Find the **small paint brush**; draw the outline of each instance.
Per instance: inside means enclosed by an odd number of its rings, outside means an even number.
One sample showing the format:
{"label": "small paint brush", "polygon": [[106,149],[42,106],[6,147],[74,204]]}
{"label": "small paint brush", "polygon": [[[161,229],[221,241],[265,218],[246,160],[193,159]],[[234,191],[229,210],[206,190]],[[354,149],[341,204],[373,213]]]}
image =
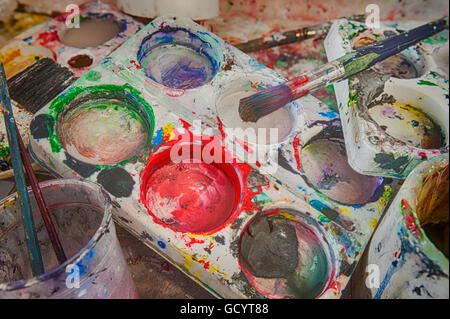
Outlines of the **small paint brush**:
{"label": "small paint brush", "polygon": [[[327,34],[333,22],[334,21],[327,21],[327,22],[317,25],[284,32],[282,33],[275,33],[262,38],[255,39],[250,41],[236,44],[234,46],[244,52],[247,53],[270,48],[285,44],[288,44],[301,41],[308,39],[317,37],[322,36]],[[365,15],[361,14],[360,15],[356,15],[346,18],[349,20],[358,21],[362,22],[365,21]]]}
{"label": "small paint brush", "polygon": [[338,80],[344,79],[356,74],[369,68],[381,61],[400,52],[409,47],[445,29],[448,29],[448,17],[447,17],[425,24],[421,26],[367,46],[349,53],[338,59],[325,64],[311,71],[306,72],[295,78],[280,85],[268,88],[248,97],[241,99],[239,105],[239,113],[243,121],[251,122],[255,122],[260,118],[277,110],[290,102],[328,85]]}
{"label": "small paint brush", "polygon": [[59,264],[64,263],[67,259],[57,233],[51,217],[50,213],[46,204],[43,196],[37,179],[34,173],[31,162],[24,144],[23,143],[20,133],[15,126],[19,147],[21,154],[21,158],[25,168],[32,190],[40,211],[43,221],[48,233],[49,238],[51,242]]}
{"label": "small paint brush", "polygon": [[24,228],[29,258],[33,275],[36,276],[40,275],[44,273],[44,269],[41,252],[39,246],[37,235],[33,218],[30,200],[27,187],[26,186],[23,168],[23,164],[21,160],[15,121],[14,118],[7,86],[6,78],[3,64],[0,60],[0,98],[10,149],[11,162],[14,169],[14,175],[16,184],[21,216]]}

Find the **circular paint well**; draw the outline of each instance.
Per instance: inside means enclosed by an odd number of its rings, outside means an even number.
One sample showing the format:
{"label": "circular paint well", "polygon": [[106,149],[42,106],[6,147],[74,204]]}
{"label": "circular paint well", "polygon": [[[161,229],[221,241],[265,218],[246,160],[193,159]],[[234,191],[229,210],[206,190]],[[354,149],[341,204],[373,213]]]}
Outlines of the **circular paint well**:
{"label": "circular paint well", "polygon": [[170,158],[170,149],[151,157],[142,175],[141,194],[141,201],[150,213],[163,224],[176,231],[194,233],[207,233],[217,230],[226,224],[234,214],[239,206],[241,190],[240,180],[233,165],[224,163],[214,163],[208,164],[204,162],[196,163],[172,162]]}
{"label": "circular paint well", "polygon": [[320,192],[329,198],[340,203],[348,205],[361,205],[377,198],[373,198],[380,186],[383,182],[383,178],[371,176],[362,175],[353,170],[348,163],[344,141],[334,139],[318,139],[305,145],[301,151],[300,156],[302,171],[308,183]]}
{"label": "circular paint well", "polygon": [[403,142],[412,146],[424,149],[437,149],[443,146],[443,136],[440,127],[426,114],[420,110],[408,104],[396,103],[382,103],[369,108],[368,112],[370,117],[389,135]]}
{"label": "circular paint well", "polygon": [[138,61],[148,77],[157,82],[167,87],[175,89],[190,89],[199,87],[211,81],[220,68],[220,65],[223,59],[223,55],[218,44],[215,40],[204,34],[201,37],[185,29],[166,27],[161,30],[145,38],[142,43],[138,53]]}
{"label": "circular paint well", "polygon": [[373,70],[379,73],[392,75],[393,77],[401,79],[411,79],[419,77],[422,72],[423,66],[421,66],[421,62],[419,61],[420,64],[411,62],[411,60],[406,56],[402,54],[397,54],[386,59],[376,64],[372,67]]}
{"label": "circular paint well", "polygon": [[313,230],[309,223],[305,223],[300,212],[289,209],[280,209],[262,213],[249,222],[240,238],[239,253],[239,259],[242,271],[254,288],[263,295],[272,298],[294,298],[311,299],[319,296],[328,285],[330,280],[331,266],[325,246]]}
{"label": "circular paint well", "polygon": [[[403,79],[408,79],[417,78],[423,75],[425,71],[425,65],[424,60],[416,48],[410,47],[397,54],[375,64],[372,68],[375,71],[379,73],[391,75],[396,78]],[[385,31],[384,35],[376,34],[368,30],[357,34],[351,41],[353,49],[358,49],[398,34],[398,31],[389,30]]]}
{"label": "circular paint well", "polygon": [[79,48],[85,48],[98,46],[114,38],[120,31],[120,25],[117,21],[110,19],[92,17],[88,17],[80,20],[79,28],[68,28],[62,31],[60,37],[62,43],[68,46]]}
{"label": "circular paint well", "polygon": [[[251,95],[263,89],[261,84],[255,85],[256,82],[252,82],[248,80],[237,80],[231,87],[225,90],[225,93],[220,96],[216,105],[216,109],[220,120],[226,128],[239,129],[242,131],[237,130],[235,136],[254,144],[275,144],[284,141],[291,133],[295,124],[293,119],[287,106],[279,109],[261,118],[256,122],[246,122],[242,120],[239,114],[239,101],[243,98]],[[276,130],[271,139],[271,128]]]}
{"label": "circular paint well", "polygon": [[63,148],[73,157],[84,162],[92,164],[110,165],[124,161],[138,154],[145,146],[148,142],[149,136],[149,126],[137,111],[131,106],[125,102],[115,99],[97,99],[93,98],[74,108],[62,114],[59,119],[58,126],[58,138]]}

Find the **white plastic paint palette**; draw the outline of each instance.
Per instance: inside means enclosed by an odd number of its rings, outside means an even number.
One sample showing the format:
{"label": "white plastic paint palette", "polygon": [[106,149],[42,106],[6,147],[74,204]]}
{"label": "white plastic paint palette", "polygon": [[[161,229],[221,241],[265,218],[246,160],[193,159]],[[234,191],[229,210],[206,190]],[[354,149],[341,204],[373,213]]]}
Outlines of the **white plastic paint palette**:
{"label": "white plastic paint palette", "polygon": [[142,27],[141,23],[103,3],[95,1],[84,4],[79,7],[79,25],[69,25],[65,23],[76,22],[75,13],[68,12],[58,16],[42,24],[36,26],[19,35],[7,43],[1,50],[2,58],[8,78],[18,73],[34,63],[36,59],[48,57],[53,59],[61,65],[69,68],[77,78],[87,72],[90,68],[98,63],[119,46],[130,36],[134,34]]}
{"label": "white plastic paint palette", "polygon": [[[93,2],[79,6],[79,28],[69,28],[66,24],[66,20],[70,19],[68,12],[30,29],[14,38],[1,48],[0,53],[7,77],[10,78],[26,69],[40,59],[45,58],[50,58],[73,72],[76,78],[82,76],[124,42],[130,36],[134,34],[142,27],[141,23],[101,2]],[[28,143],[29,133],[28,128],[33,115],[30,111],[13,100],[12,105],[19,128],[25,142]],[[2,118],[0,119],[1,137],[0,148],[2,152],[8,149],[8,144]],[[1,156],[6,159],[9,155],[8,151]]]}
{"label": "white plastic paint palette", "polygon": [[[398,178],[405,178],[417,164],[423,161],[443,153],[448,153],[449,137],[449,106],[448,62],[442,56],[448,55],[448,31],[444,31],[374,66],[372,70],[365,71],[349,79],[335,84],[336,97],[343,125],[345,141],[351,167],[362,174]],[[421,23],[406,23],[392,27],[383,24],[380,30],[368,31],[363,24],[342,20],[334,23],[325,41],[325,46],[329,61],[340,57],[346,53],[395,33],[415,27]]]}
{"label": "white plastic paint palette", "polygon": [[[214,294],[226,298],[339,298],[393,190],[387,180],[368,177],[369,182],[358,176],[373,194],[350,194],[351,205],[338,204],[346,198],[332,187],[339,181],[333,173],[322,183],[316,178],[323,167],[303,170],[297,167],[297,151],[309,153],[311,164],[323,148],[321,143],[331,143],[341,158],[338,169],[347,172],[342,136],[333,133],[341,128],[335,114],[312,96],[292,103],[279,114],[280,143],[255,139],[231,145],[240,135],[227,134],[227,126],[238,125],[229,109],[237,106],[240,95],[282,82],[282,78],[190,20],[178,18],[157,18],[35,115],[31,125],[31,152],[40,163],[59,176],[84,178],[100,183],[111,195],[116,208],[115,217],[120,224]],[[284,162],[273,175],[267,174],[274,150],[278,153]],[[194,164],[176,163],[174,157],[180,160],[193,157],[200,161]],[[226,163],[208,162],[204,155],[219,156]],[[252,151],[256,156],[254,162],[244,162]],[[196,120],[202,121],[204,132],[198,132]]]}

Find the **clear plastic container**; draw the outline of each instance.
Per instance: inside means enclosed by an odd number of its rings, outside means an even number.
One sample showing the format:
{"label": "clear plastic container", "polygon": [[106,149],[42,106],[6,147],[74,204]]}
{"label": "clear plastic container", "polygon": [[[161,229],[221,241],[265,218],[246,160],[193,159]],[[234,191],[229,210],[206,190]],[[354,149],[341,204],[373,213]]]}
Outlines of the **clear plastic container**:
{"label": "clear plastic container", "polygon": [[96,183],[67,179],[44,181],[40,186],[68,260],[59,266],[37,205],[29,189],[34,218],[44,265],[46,273],[33,278],[27,252],[23,228],[17,201],[17,194],[13,194],[0,202],[0,299],[5,298],[137,298],[138,294],[120,247],[112,217],[112,205],[108,194]]}

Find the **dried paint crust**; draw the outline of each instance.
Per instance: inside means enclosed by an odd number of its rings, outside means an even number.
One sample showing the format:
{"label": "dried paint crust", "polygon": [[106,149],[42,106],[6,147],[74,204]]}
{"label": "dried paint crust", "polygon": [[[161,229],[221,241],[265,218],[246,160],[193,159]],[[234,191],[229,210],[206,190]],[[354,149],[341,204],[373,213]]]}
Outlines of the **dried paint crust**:
{"label": "dried paint crust", "polygon": [[[443,43],[432,44],[428,41],[424,41],[401,52],[400,58],[386,61],[384,66],[377,65],[374,69],[363,72],[345,81],[335,84],[335,89],[342,121],[350,166],[361,174],[397,178],[405,178],[415,166],[440,154],[448,153],[449,133],[448,110],[448,79],[442,74],[442,66],[435,64],[433,52]],[[329,59],[335,59],[348,52],[352,51],[355,46],[363,45],[399,32],[394,28],[383,25],[379,32],[368,31],[363,24],[339,20],[333,26],[325,41],[325,45]],[[405,71],[405,60],[409,63],[408,69],[415,68],[415,72]]]}
{"label": "dried paint crust", "polygon": [[[76,82],[58,98],[54,105],[48,105],[35,116],[36,126],[48,130],[35,130],[45,137],[32,139],[32,152],[40,162],[64,177],[83,177],[101,183],[113,198],[116,221],[122,225],[216,295],[224,297],[252,297],[256,298],[279,297],[338,298],[349,279],[367,241],[390,198],[392,191],[390,182],[380,186],[372,201],[359,205],[344,205],[326,196],[309,185],[302,173],[301,149],[315,134],[331,140],[332,130],[325,132],[324,127],[340,125],[338,114],[312,97],[306,97],[301,106],[296,101],[286,108],[294,119],[291,130],[282,142],[263,148],[280,150],[292,175],[287,175],[283,167],[280,174],[267,174],[264,159],[269,153],[265,152],[250,164],[240,162],[239,158],[257,153],[255,143],[237,143],[237,148],[228,167],[236,172],[237,178],[229,178],[233,186],[234,195],[233,214],[220,225],[211,230],[202,223],[196,230],[176,229],[170,219],[152,214],[145,204],[148,177],[156,176],[160,165],[154,165],[153,159],[169,149],[182,138],[199,138],[198,142],[207,137],[229,152],[233,138],[232,134],[228,134],[214,107],[228,84],[247,74],[252,74],[251,88],[256,88],[268,84],[274,85],[283,80],[276,74],[190,21],[179,18],[160,18],[147,26],[90,72]],[[137,101],[137,96],[149,102],[154,113],[154,130],[146,151],[132,160],[110,165],[99,165],[80,161],[63,149],[61,143],[55,144],[63,115],[69,116],[90,97],[88,90],[112,84],[121,88],[134,87],[137,91],[130,91]],[[294,214],[285,213],[290,209],[306,220],[306,228],[315,227],[315,244],[318,240],[324,249],[317,248],[321,268],[312,276],[313,258],[302,259],[300,253],[298,265],[309,265],[293,273],[304,274],[289,279],[289,291],[280,295],[262,288],[239,263],[239,239],[249,221],[261,211],[277,211],[282,218],[292,219]],[[145,37],[167,26],[195,30],[197,34],[206,33],[213,39],[211,43],[223,56],[219,63],[226,63],[211,81],[201,86],[184,90],[167,87],[148,77],[138,59],[137,54]],[[164,186],[164,198],[175,199],[171,193],[183,189],[174,182],[173,189]],[[200,119],[210,132],[198,137],[196,119]],[[162,178],[157,178],[157,183],[171,186]],[[295,262],[291,260],[288,270],[293,268]],[[220,197],[218,202],[230,205]],[[305,277],[308,285],[301,286]],[[68,98],[78,93],[79,98]],[[206,170],[193,170],[196,174]],[[276,282],[287,282],[281,278]]]}

